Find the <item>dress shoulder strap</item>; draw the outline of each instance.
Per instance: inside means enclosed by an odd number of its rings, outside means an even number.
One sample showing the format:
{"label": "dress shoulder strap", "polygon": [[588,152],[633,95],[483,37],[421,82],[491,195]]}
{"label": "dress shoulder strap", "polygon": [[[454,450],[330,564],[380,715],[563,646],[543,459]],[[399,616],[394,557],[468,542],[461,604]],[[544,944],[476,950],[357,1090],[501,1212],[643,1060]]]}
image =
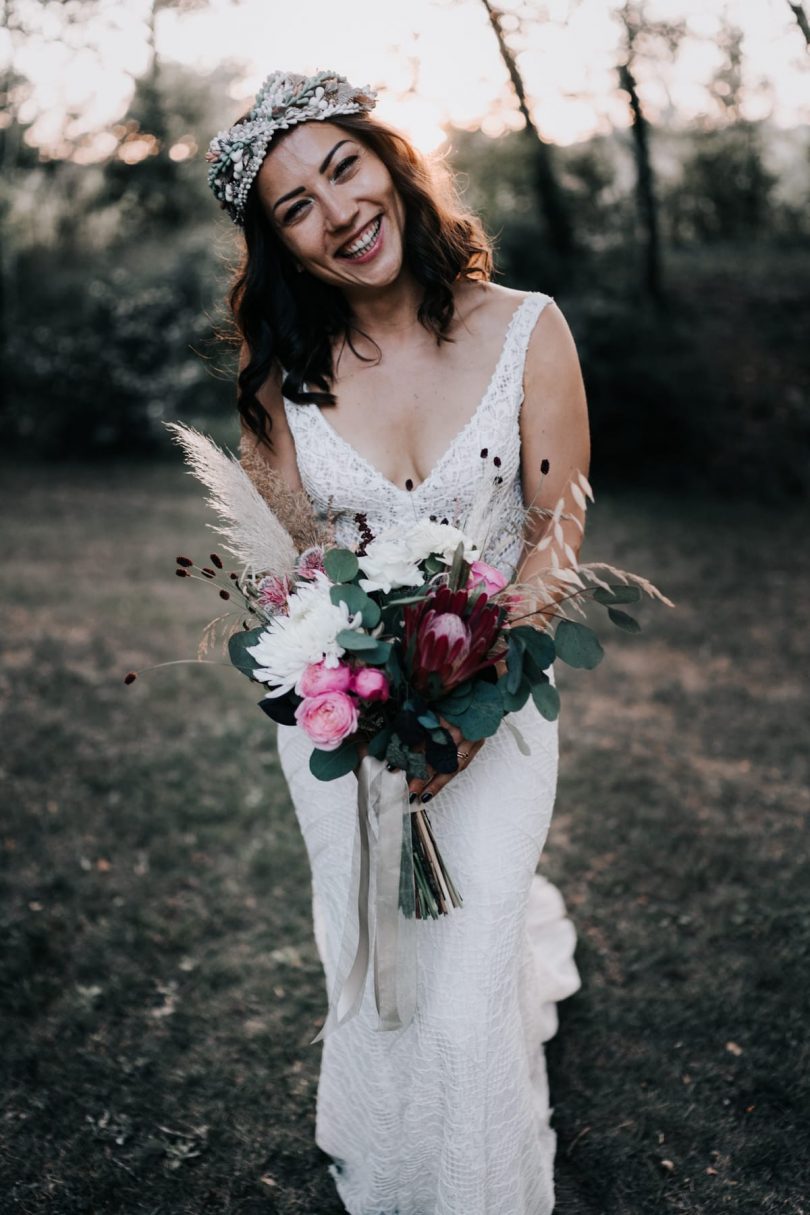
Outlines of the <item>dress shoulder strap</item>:
{"label": "dress shoulder strap", "polygon": [[510,385],[517,395],[521,400],[526,357],[530,338],[539,317],[554,297],[541,292],[531,292],[522,301],[513,317],[508,338],[508,348],[506,362]]}

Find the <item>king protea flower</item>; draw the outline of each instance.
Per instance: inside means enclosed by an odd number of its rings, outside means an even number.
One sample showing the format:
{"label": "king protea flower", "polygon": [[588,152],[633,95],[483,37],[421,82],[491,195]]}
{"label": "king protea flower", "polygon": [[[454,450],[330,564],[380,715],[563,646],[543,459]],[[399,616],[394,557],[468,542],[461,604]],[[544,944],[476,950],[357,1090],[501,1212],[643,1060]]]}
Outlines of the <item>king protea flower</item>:
{"label": "king protea flower", "polygon": [[[465,590],[451,591],[443,586],[420,604],[404,608],[404,638],[406,654],[412,652],[411,675],[413,686],[420,691],[428,691],[428,676],[437,675],[445,692],[468,679],[503,656],[504,650],[493,651],[503,615],[502,609],[488,602],[486,594],[478,594],[470,605],[470,593]],[[416,642],[411,649],[412,638]]]}

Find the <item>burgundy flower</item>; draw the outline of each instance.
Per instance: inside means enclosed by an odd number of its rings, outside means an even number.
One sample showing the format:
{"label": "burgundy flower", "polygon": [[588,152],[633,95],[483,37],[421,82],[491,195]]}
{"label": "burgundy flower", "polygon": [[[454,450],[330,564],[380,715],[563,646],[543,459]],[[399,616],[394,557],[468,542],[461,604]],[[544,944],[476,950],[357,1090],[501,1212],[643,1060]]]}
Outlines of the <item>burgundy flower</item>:
{"label": "burgundy flower", "polygon": [[470,593],[465,590],[451,591],[444,586],[421,603],[404,609],[404,637],[406,653],[411,655],[411,676],[414,687],[420,691],[427,691],[429,675],[438,676],[445,691],[472,677],[502,657],[505,650],[492,650],[497,640],[502,614],[501,609],[489,602],[486,594],[479,594],[470,605]]}

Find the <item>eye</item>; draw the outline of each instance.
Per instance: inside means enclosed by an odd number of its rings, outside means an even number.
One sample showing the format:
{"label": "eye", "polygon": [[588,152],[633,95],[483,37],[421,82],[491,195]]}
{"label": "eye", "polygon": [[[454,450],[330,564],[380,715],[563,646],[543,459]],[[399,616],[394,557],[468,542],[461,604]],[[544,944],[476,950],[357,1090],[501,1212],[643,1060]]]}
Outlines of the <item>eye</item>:
{"label": "eye", "polygon": [[346,169],[356,162],[358,159],[358,154],[353,154],[340,161],[335,170],[335,178],[337,178],[344,175]]}
{"label": "eye", "polygon": [[302,208],[306,207],[308,201],[302,200],[295,203],[284,215],[284,222],[287,223],[296,218]]}

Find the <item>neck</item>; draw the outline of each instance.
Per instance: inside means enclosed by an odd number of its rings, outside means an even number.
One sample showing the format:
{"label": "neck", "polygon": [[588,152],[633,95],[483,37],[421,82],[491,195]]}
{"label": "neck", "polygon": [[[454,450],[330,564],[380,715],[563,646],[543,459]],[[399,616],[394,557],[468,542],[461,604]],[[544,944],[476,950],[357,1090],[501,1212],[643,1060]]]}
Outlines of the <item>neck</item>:
{"label": "neck", "polygon": [[390,341],[418,327],[417,313],[423,297],[423,288],[404,267],[395,282],[377,289],[361,287],[344,289],[344,293],[351,308],[357,327],[376,340]]}

